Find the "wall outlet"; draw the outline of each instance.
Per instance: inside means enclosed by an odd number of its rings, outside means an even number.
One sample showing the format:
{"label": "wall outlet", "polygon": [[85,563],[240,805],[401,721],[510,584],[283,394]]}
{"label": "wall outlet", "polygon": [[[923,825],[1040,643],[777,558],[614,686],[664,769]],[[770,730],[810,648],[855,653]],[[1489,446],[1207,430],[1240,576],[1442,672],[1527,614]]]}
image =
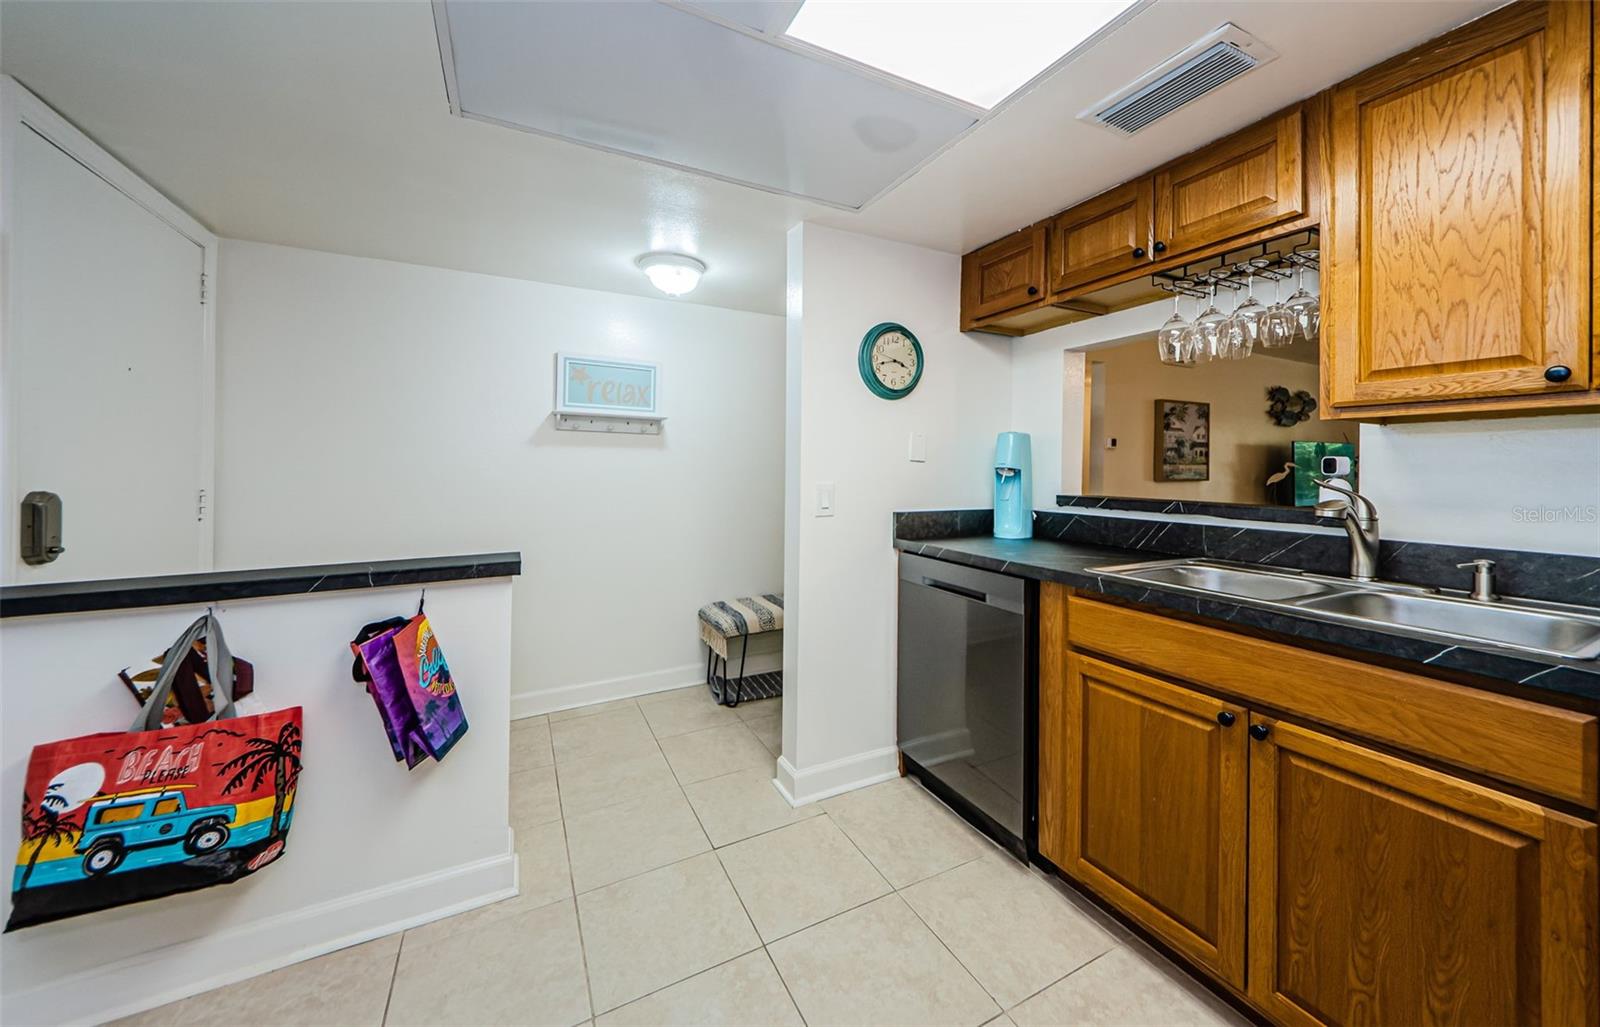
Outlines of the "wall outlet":
{"label": "wall outlet", "polygon": [[1108,450],[1113,450],[1117,448],[1117,439],[1114,437],[1108,437],[1105,442],[1105,448]]}
{"label": "wall outlet", "polygon": [[927,456],[927,445],[925,433],[913,432],[909,435],[908,448],[908,458],[910,462],[926,462]]}
{"label": "wall outlet", "polygon": [[816,485],[816,502],[815,517],[834,517],[835,486],[830,481]]}

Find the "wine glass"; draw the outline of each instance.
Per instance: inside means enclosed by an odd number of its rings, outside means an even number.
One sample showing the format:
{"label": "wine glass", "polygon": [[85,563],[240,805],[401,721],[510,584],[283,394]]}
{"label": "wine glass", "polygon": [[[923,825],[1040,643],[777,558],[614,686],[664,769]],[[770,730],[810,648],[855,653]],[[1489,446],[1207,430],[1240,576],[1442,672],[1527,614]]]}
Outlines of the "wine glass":
{"label": "wine glass", "polygon": [[1180,365],[1191,362],[1188,358],[1186,335],[1191,326],[1191,322],[1181,316],[1178,308],[1183,294],[1174,289],[1174,305],[1171,318],[1161,326],[1157,334],[1158,356],[1162,363]]}
{"label": "wine glass", "polygon": [[1197,334],[1198,345],[1195,356],[1197,361],[1202,362],[1226,358],[1223,328],[1229,319],[1217,309],[1215,304],[1216,292],[1216,279],[1212,279],[1209,283],[1208,308],[1197,316],[1194,323]]}
{"label": "wine glass", "polygon": [[1314,341],[1318,335],[1320,324],[1320,305],[1317,298],[1305,290],[1303,281],[1304,265],[1298,265],[1297,270],[1297,290],[1284,305],[1293,318],[1297,329],[1308,341]]}
{"label": "wine glass", "polygon": [[1288,310],[1281,296],[1281,279],[1274,279],[1274,301],[1263,316],[1261,324],[1261,339],[1263,347],[1272,348],[1287,346],[1293,343],[1297,327],[1296,316]]}
{"label": "wine glass", "polygon": [[1268,309],[1254,297],[1254,284],[1255,270],[1253,267],[1248,274],[1246,296],[1236,307],[1230,319],[1242,350],[1241,356],[1249,356],[1256,343],[1262,341],[1262,321]]}

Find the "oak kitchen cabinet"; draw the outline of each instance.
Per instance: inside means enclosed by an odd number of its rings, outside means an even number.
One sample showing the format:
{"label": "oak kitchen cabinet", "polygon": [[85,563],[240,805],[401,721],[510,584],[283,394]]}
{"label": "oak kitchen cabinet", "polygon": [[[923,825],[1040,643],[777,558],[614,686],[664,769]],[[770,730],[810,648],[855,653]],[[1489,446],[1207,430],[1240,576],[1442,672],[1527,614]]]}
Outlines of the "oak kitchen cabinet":
{"label": "oak kitchen cabinet", "polygon": [[1600,6],[1587,0],[1519,0],[1273,116],[1058,214],[1047,223],[1047,288],[1018,305],[975,314],[964,283],[961,329],[1020,335],[1162,299],[1145,276],[1215,257],[1238,261],[1257,243],[1272,245],[1309,228],[1321,231],[1321,417],[1373,420],[1461,417],[1600,409],[1600,336],[1594,316],[1600,297],[1592,205],[1600,180],[1592,130],[1600,104],[1592,73]]}
{"label": "oak kitchen cabinet", "polygon": [[1148,263],[1152,245],[1153,179],[1148,176],[1109,191],[1056,216],[1050,223],[1050,291],[1054,294],[1070,294],[1100,280],[1112,277]]}
{"label": "oak kitchen cabinet", "polygon": [[1023,229],[963,257],[961,305],[963,320],[975,320],[1023,306],[1042,294],[1045,288],[1046,228],[1042,225]]}
{"label": "oak kitchen cabinet", "polygon": [[1596,827],[1553,810],[1295,725],[1254,716],[1250,757],[1250,996],[1275,1019],[1286,1024],[1593,1024],[1596,1017],[1594,876]]}
{"label": "oak kitchen cabinet", "polygon": [[1177,258],[1226,240],[1235,239],[1294,220],[1308,213],[1303,104],[1297,106],[1204,148],[1157,171],[1153,177],[1154,206],[1152,255],[1158,258],[1165,252]]}
{"label": "oak kitchen cabinet", "polygon": [[1246,711],[1235,705],[1077,653],[1070,654],[1065,696],[1066,721],[1078,729],[1066,753],[1067,794],[1076,796],[1064,820],[1064,868],[1113,900],[1128,914],[1236,987],[1244,987],[1246,832]]}
{"label": "oak kitchen cabinet", "polygon": [[1324,227],[1322,352],[1324,388],[1332,408],[1359,415],[1364,408],[1495,399],[1485,409],[1542,405],[1567,394],[1576,401],[1596,383],[1591,315],[1591,39],[1595,14],[1590,3],[1517,3],[1342,83],[1332,94],[1330,216]]}
{"label": "oak kitchen cabinet", "polygon": [[1595,715],[1521,700],[1074,595],[1066,587],[1045,582],[1040,591],[1038,845],[1041,856],[1274,1021],[1288,1025],[1517,1023],[1593,1027],[1600,1021],[1600,859],[1594,815],[1600,783],[1600,738]]}
{"label": "oak kitchen cabinet", "polygon": [[[966,255],[963,259],[961,329],[1021,334],[1146,301],[1161,293],[1105,303],[1096,292],[1237,245],[1252,244],[1273,235],[1313,226],[1321,184],[1314,170],[1324,149],[1326,95],[1301,103],[1153,171]],[[1019,256],[1024,252],[1047,262],[1047,280],[1037,294],[1016,288],[1025,278],[1033,285],[1032,266]],[[1034,242],[1042,228],[1047,230],[1042,247]]]}

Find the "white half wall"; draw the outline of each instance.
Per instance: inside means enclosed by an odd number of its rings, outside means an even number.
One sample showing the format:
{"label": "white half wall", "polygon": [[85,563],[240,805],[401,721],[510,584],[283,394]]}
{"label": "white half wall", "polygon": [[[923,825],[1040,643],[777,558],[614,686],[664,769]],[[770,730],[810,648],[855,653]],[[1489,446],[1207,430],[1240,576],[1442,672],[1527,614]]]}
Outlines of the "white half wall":
{"label": "white half wall", "polygon": [[[782,587],[783,320],[773,316],[232,240],[221,251],[216,566],[233,568],[521,549],[524,569],[514,588],[512,715],[528,715],[692,683],[705,673],[695,611],[710,599],[776,590]],[[658,361],[666,426],[660,437],[557,432],[550,421],[557,350]]]}
{"label": "white half wall", "polygon": [[[985,506],[991,502],[992,455],[996,433],[1010,428],[1012,365],[1009,339],[958,332],[959,256],[803,223],[789,233],[787,474],[784,746],[778,781],[794,802],[806,802],[895,773],[896,557],[891,545],[893,510]],[[917,390],[900,401],[885,401],[870,393],[856,370],[859,344],[868,330],[884,320],[902,323],[920,339],[926,364]],[[834,487],[835,515],[815,517],[816,489],[826,482]],[[907,459],[910,434],[926,435],[926,463]]]}
{"label": "white half wall", "polygon": [[[409,770],[395,761],[372,698],[351,679],[349,641],[363,624],[415,610],[416,586],[217,603],[215,609],[234,654],[253,663],[256,685],[243,713],[302,706],[304,731],[303,768],[284,857],[239,882],[35,926],[0,936],[0,1021],[8,1024],[99,1023],[514,894],[518,882],[508,814],[511,580],[503,578],[429,584],[426,609],[457,681],[470,729],[444,759]],[[29,755],[35,744],[97,732],[126,730],[138,708],[116,675],[121,668],[141,665],[173,640],[206,608],[202,605],[4,619],[0,626],[0,747],[4,757],[0,794],[20,802]],[[0,853],[19,852],[19,807],[9,804],[0,820]]]}
{"label": "white half wall", "polygon": [[[1360,486],[1379,508],[1384,537],[1390,539],[1600,556],[1600,414],[1566,414],[1557,416],[1360,425]],[[1171,303],[1157,302],[1012,340],[1014,422],[1034,434],[1037,508],[1053,508],[1055,491],[1040,470],[1039,454],[1053,447],[1046,438],[1054,428],[1064,469],[1062,494],[1078,494],[1086,423],[1080,362],[1084,352],[1154,333],[1171,314]],[[1060,375],[1066,388],[1056,389],[1040,379],[1047,374]]]}

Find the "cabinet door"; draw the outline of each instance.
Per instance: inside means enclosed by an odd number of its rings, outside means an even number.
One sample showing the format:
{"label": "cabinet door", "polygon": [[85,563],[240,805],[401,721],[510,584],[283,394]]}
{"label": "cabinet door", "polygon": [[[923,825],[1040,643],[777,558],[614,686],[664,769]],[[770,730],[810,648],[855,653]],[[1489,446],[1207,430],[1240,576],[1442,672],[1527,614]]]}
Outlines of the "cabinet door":
{"label": "cabinet door", "polygon": [[1020,231],[970,253],[963,258],[962,279],[962,313],[964,322],[969,322],[1025,305],[1041,295],[1045,284],[1046,226],[1040,225]]}
{"label": "cabinet door", "polygon": [[1165,256],[1173,256],[1272,226],[1305,214],[1304,123],[1302,108],[1297,108],[1223,139],[1156,172],[1154,188],[1156,248],[1165,247]]}
{"label": "cabinet door", "polygon": [[1051,224],[1050,259],[1050,288],[1053,293],[1081,291],[1086,285],[1149,263],[1152,225],[1152,179],[1148,176],[1119,187],[1057,215]]}
{"label": "cabinet door", "polygon": [[1065,834],[1065,869],[1182,952],[1239,988],[1244,983],[1246,816],[1246,713],[1242,708],[1075,653],[1069,657],[1066,701],[1068,733]]}
{"label": "cabinet door", "polygon": [[1589,82],[1591,21],[1589,4],[1556,2],[1512,5],[1337,87],[1333,97],[1331,219],[1325,239],[1323,344],[1332,400],[1335,406],[1536,394],[1587,389],[1591,384],[1589,179],[1590,155]]}
{"label": "cabinet door", "polygon": [[1250,994],[1276,1022],[1288,1025],[1425,1024],[1594,1025],[1597,1017],[1597,942],[1596,827],[1534,804],[1289,724],[1255,718],[1250,749]]}

